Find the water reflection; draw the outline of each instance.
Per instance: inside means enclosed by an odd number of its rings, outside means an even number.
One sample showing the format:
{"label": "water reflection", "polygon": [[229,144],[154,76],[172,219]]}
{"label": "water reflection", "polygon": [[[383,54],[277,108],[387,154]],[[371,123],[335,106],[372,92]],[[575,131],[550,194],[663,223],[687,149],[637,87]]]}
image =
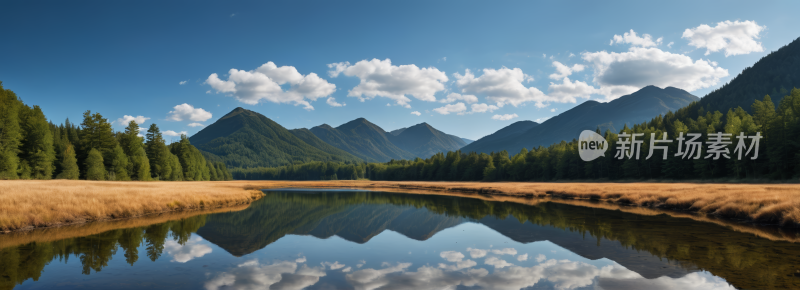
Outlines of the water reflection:
{"label": "water reflection", "polygon": [[[368,192],[272,192],[243,211],[198,216],[149,226],[114,230],[84,237],[48,242],[30,243],[0,250],[0,290],[50,285],[44,270],[61,280],[70,280],[76,273],[93,274],[88,281],[100,281],[86,288],[137,288],[140,284],[124,284],[145,273],[153,280],[163,279],[172,284],[153,283],[154,288],[257,289],[459,289],[465,287],[488,289],[519,289],[533,286],[560,289],[573,289],[590,286],[599,289],[722,289],[743,288],[776,289],[800,287],[800,245],[787,242],[773,241],[730,230],[718,225],[662,216],[642,216],[613,211],[550,203],[533,206],[456,197]],[[116,272],[105,281],[101,270],[107,269]],[[113,265],[112,259],[125,263],[127,267]],[[554,244],[549,251],[540,251],[550,243]]]}

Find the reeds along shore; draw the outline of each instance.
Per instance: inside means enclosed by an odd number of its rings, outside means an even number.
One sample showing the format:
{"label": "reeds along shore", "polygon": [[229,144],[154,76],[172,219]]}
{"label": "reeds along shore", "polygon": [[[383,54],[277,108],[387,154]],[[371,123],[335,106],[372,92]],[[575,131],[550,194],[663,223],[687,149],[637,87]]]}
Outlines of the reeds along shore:
{"label": "reeds along shore", "polygon": [[263,195],[259,189],[288,187],[333,188],[357,188],[396,191],[419,191],[435,193],[445,192],[522,197],[551,197],[555,202],[561,198],[595,200],[605,202],[684,211],[712,215],[719,218],[748,220],[756,223],[775,224],[786,227],[800,227],[800,184],[702,184],[680,183],[521,183],[445,182],[380,182],[364,180],[354,181],[240,181],[196,182],[130,182],[53,180],[49,181],[19,181],[0,181],[0,231],[10,231],[98,220],[135,217],[160,212],[215,208],[249,203]]}
{"label": "reeds along shore", "polygon": [[56,180],[47,181],[17,180],[15,181],[0,181],[0,231],[3,232],[100,220],[135,217],[155,213],[182,210],[217,208],[250,203],[264,194],[260,191],[241,183],[211,182],[122,182],[100,181]]}

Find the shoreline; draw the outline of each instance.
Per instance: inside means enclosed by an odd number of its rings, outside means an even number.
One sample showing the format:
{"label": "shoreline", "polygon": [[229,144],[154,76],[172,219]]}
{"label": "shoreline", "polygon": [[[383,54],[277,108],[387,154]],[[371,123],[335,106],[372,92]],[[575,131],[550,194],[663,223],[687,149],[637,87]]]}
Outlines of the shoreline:
{"label": "shoreline", "polygon": [[[553,202],[612,210],[619,210],[644,215],[667,214],[676,218],[689,218],[718,224],[773,240],[800,242],[800,235],[793,232],[800,228],[800,184],[707,184],[685,183],[562,183],[460,182],[400,182],[359,180],[325,181],[248,181],[184,182],[110,182],[53,180],[49,181],[0,181],[0,202],[8,198],[8,193],[15,187],[40,187],[44,185],[51,191],[48,195],[83,195],[82,198],[94,201],[105,198],[105,204],[117,210],[98,215],[73,215],[68,219],[45,222],[47,217],[36,217],[35,214],[46,216],[59,209],[58,204],[40,205],[36,213],[26,213],[29,223],[18,223],[16,227],[4,227],[0,222],[0,236],[67,227],[79,227],[90,224],[146,219],[150,216],[161,216],[174,214],[191,216],[238,208],[243,209],[263,195],[262,190],[281,188],[348,188],[416,194],[437,194],[534,205],[541,202]],[[135,204],[119,205],[126,200],[112,197],[146,190],[145,197],[158,199],[164,204],[141,211],[142,205]],[[27,202],[38,204],[37,196],[26,196]],[[0,216],[9,214],[7,209],[0,208]],[[75,187],[82,189],[80,193],[68,190]],[[138,207],[140,211],[133,211],[129,209]],[[91,187],[99,188],[104,192],[99,192]]]}

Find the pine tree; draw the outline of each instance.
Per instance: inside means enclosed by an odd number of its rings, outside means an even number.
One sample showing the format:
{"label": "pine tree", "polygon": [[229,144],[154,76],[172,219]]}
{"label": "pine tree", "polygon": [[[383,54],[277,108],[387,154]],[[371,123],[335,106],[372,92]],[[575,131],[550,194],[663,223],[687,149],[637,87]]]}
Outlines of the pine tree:
{"label": "pine tree", "polygon": [[131,179],[128,172],[129,164],[129,158],[124,152],[120,144],[117,144],[114,149],[114,150],[107,154],[107,157],[103,160],[110,160],[109,180],[126,181]]}
{"label": "pine tree", "polygon": [[131,168],[132,168],[131,174],[133,179],[141,181],[147,181],[151,180],[150,164],[143,147],[137,147],[133,153],[130,159]]}
{"label": "pine tree", "polygon": [[102,155],[98,149],[92,148],[89,152],[85,161],[86,175],[86,180],[105,180],[106,173]]}
{"label": "pine tree", "polygon": [[77,160],[75,151],[72,145],[68,144],[63,154],[64,157],[61,163],[62,168],[61,173],[56,177],[59,179],[66,179],[77,180],[80,174],[79,169],[77,164]]}
{"label": "pine tree", "polygon": [[165,142],[161,133],[157,125],[153,122],[147,131],[145,138],[145,151],[151,167],[151,177],[161,180],[165,175],[169,175],[169,172],[166,172],[167,160],[168,160],[164,153]]}
{"label": "pine tree", "polygon": [[53,145],[53,138],[50,126],[39,106],[35,106],[31,108],[24,106],[22,108],[21,120],[23,135],[23,141],[20,147],[21,151],[20,155],[30,168],[30,178],[35,179],[49,179],[53,176],[54,167],[55,153]]}
{"label": "pine tree", "polygon": [[22,104],[13,91],[4,89],[0,80],[0,179],[14,179],[18,178],[17,172],[19,165],[18,148],[22,138],[19,121],[18,113]]}

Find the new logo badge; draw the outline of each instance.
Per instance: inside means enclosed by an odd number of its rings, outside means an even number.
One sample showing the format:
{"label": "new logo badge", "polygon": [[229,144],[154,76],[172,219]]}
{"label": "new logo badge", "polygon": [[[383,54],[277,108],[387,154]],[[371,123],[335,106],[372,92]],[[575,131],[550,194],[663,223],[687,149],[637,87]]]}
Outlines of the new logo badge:
{"label": "new logo badge", "polygon": [[581,159],[588,162],[598,158],[605,155],[606,150],[608,149],[608,145],[606,140],[600,135],[593,131],[589,130],[585,130],[580,133],[579,139],[579,154]]}

